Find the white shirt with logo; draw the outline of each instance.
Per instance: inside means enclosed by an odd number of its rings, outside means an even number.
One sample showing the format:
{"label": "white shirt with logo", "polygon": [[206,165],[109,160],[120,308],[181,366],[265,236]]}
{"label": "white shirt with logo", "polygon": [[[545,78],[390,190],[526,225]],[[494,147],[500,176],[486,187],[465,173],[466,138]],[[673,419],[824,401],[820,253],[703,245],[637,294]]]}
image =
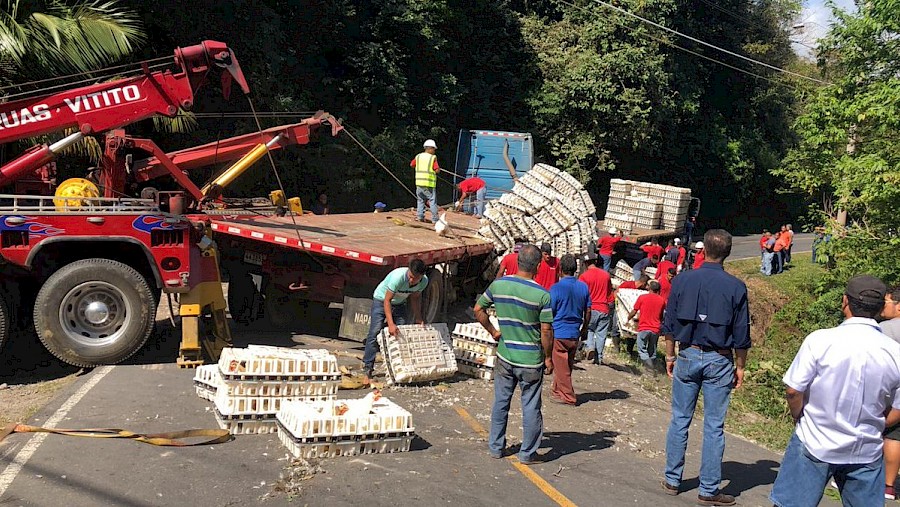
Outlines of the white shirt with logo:
{"label": "white shirt with logo", "polygon": [[885,420],[884,413],[889,404],[900,410],[900,345],[885,335],[874,320],[854,317],[845,320],[839,327],[815,331],[806,338],[783,379],[786,385],[805,394],[806,403],[796,431],[799,439],[804,443],[809,453],[821,461],[832,464],[863,464],[875,462],[882,454],[882,436]]}

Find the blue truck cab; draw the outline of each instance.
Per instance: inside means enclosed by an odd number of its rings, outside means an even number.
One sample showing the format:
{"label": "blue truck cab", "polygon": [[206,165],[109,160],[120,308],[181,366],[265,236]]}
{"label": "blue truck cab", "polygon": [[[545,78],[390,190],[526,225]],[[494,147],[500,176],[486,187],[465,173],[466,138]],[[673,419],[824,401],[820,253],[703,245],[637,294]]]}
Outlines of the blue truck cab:
{"label": "blue truck cab", "polygon": [[463,129],[460,131],[456,159],[454,182],[454,200],[459,198],[460,192],[457,186],[463,179],[476,176],[485,181],[487,189],[486,200],[496,199],[513,188],[514,182],[509,168],[511,165],[518,178],[533,167],[533,146],[532,135],[528,133]]}

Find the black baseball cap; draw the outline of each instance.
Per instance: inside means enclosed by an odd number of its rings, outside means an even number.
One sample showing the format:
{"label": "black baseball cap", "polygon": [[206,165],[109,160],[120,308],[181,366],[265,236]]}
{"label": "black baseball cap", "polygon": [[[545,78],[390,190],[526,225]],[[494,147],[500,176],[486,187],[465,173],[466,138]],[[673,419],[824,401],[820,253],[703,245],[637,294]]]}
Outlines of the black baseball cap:
{"label": "black baseball cap", "polygon": [[859,275],[852,278],[848,281],[845,293],[847,296],[864,304],[876,304],[883,303],[887,289],[886,285],[879,279],[870,275]]}

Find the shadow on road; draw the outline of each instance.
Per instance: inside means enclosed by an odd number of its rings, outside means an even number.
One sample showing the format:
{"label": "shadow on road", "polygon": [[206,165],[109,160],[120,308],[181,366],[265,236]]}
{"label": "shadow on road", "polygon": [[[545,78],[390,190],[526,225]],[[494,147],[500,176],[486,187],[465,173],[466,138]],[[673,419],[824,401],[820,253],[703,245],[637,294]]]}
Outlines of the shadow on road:
{"label": "shadow on road", "polygon": [[[598,431],[593,433],[563,432],[550,432],[544,433],[545,442],[542,444],[542,448],[550,446],[551,450],[543,456],[543,461],[547,462],[555,460],[565,456],[581,452],[599,451],[610,447],[615,443],[615,439],[620,433],[613,431]],[[513,451],[518,453],[518,448]]]}
{"label": "shadow on road", "polygon": [[65,364],[47,351],[32,329],[28,330],[15,330],[10,334],[9,339],[0,352],[0,383],[19,384],[32,384],[62,378],[77,372],[81,369]]}
{"label": "shadow on road", "polygon": [[[768,486],[774,484],[780,463],[770,460],[760,460],[755,463],[751,464],[728,461],[722,463],[722,478],[729,481],[727,486],[722,489],[723,493],[738,497],[742,492],[750,490],[760,486]],[[699,478],[695,477],[682,481],[681,491],[688,491],[699,488]]]}
{"label": "shadow on road", "polygon": [[601,392],[583,393],[577,395],[577,405],[580,406],[587,403],[604,401],[605,400],[616,399],[618,400],[627,399],[631,397],[630,393],[617,389],[609,392]]}

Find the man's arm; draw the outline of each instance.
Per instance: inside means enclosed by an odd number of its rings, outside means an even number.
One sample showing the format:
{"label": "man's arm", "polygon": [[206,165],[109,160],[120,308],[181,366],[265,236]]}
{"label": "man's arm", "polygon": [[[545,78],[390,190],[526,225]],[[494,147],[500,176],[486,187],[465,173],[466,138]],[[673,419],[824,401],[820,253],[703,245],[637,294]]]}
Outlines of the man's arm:
{"label": "man's arm", "polygon": [[885,426],[888,427],[894,426],[900,423],[900,410],[893,408],[891,408],[886,417]]}
{"label": "man's arm", "polygon": [[665,338],[665,352],[666,356],[665,358],[667,375],[671,378],[673,377],[674,365],[677,358],[675,348],[675,342],[674,337],[670,334],[666,334],[664,338]]}
{"label": "man's arm", "polygon": [[441,168],[440,168],[436,157],[435,156],[433,164],[433,168],[432,168],[435,173],[439,173],[441,170]]}
{"label": "man's arm", "polygon": [[461,208],[466,198],[469,194],[465,191],[462,191],[462,192],[461,196],[457,202],[456,206],[457,208]]}
{"label": "man's arm", "polygon": [[499,330],[495,328],[491,322],[489,317],[484,308],[482,308],[480,304],[475,304],[474,311],[476,319],[483,327],[495,340],[499,340],[501,334]]}
{"label": "man's arm", "polygon": [[421,310],[421,292],[416,292],[410,295],[410,303],[412,311],[412,315],[413,319],[416,324],[424,324],[424,321]]}
{"label": "man's arm", "polygon": [[786,387],[786,396],[791,416],[796,424],[799,421],[802,415],[804,404],[804,393],[796,390],[790,387]]}
{"label": "man's arm", "polygon": [[745,367],[748,350],[746,349],[734,349],[735,357],[735,383],[734,388],[737,389],[742,386],[744,378]]}
{"label": "man's arm", "polygon": [[583,321],[580,331],[580,337],[582,341],[586,340],[587,338],[590,322],[592,314],[592,309],[589,305],[584,312]]}
{"label": "man's arm", "polygon": [[545,367],[545,374],[550,374],[553,372],[552,353],[554,336],[553,335],[552,323],[541,323],[541,341],[545,359],[544,363]]}
{"label": "man's arm", "polygon": [[388,326],[389,332],[391,335],[395,335],[397,332],[397,327],[393,319],[391,302],[394,292],[390,290],[386,290],[383,306],[385,315]]}

